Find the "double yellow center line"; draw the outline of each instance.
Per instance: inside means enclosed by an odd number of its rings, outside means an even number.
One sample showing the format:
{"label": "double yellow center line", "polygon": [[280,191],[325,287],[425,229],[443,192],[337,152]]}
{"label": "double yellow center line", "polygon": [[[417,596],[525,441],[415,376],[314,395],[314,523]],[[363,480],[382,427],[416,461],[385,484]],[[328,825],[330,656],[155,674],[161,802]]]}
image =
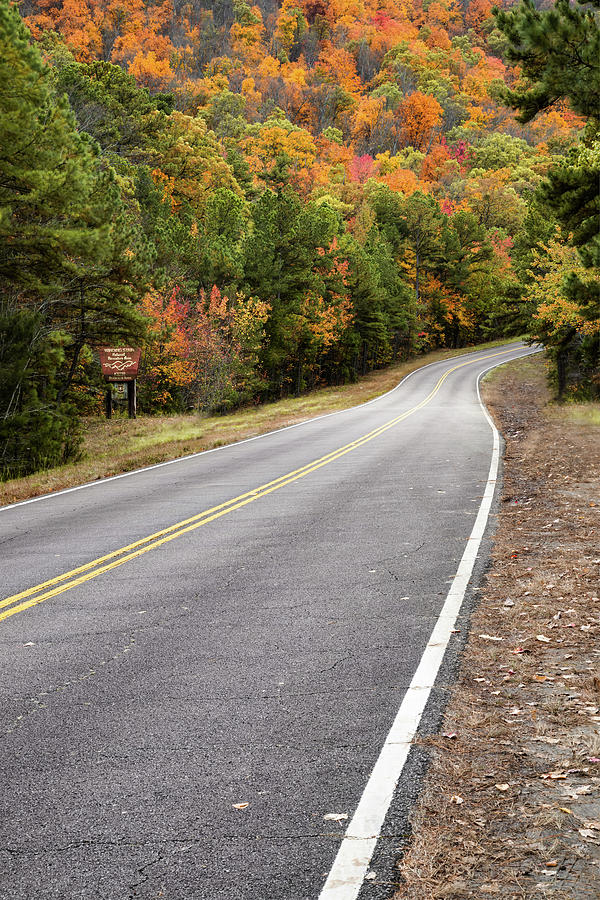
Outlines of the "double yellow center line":
{"label": "double yellow center line", "polygon": [[30,608],[114,569],[142,555],[222,517],[296,481],[368,443],[427,405],[438,392],[446,379],[455,371],[464,367],[514,351],[507,350],[456,365],[445,372],[432,390],[420,403],[370,432],[322,457],[261,486],[168,527],[92,561],[0,601],[0,621]]}

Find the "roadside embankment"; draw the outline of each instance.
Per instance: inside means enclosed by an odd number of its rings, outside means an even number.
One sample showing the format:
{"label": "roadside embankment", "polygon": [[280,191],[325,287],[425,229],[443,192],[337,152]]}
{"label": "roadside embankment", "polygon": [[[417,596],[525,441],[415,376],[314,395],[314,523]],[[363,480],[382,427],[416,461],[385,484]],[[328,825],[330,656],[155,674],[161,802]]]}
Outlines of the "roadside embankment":
{"label": "roadside embankment", "polygon": [[412,818],[413,838],[397,868],[400,886],[394,900],[483,897],[571,900],[600,897],[600,476],[600,405],[559,406],[549,403],[543,357],[536,356],[499,368],[484,381],[483,396],[506,442],[502,494],[492,562],[481,591],[481,599],[474,614],[460,672],[439,734],[423,742],[431,749],[432,761],[421,800]]}

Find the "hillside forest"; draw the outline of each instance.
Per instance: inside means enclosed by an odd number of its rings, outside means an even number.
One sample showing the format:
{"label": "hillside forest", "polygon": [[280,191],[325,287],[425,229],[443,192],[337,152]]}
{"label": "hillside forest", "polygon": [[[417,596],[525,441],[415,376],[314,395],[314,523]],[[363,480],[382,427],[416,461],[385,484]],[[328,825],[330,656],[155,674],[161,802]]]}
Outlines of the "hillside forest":
{"label": "hillside forest", "polygon": [[98,346],[142,346],[140,405],[144,412],[219,411],[355,379],[373,368],[431,349],[526,333],[547,347],[556,391],[562,397],[594,398],[600,394],[599,182],[600,174],[600,0],[584,2],[521,0],[492,6],[491,0],[264,0],[255,4],[232,0],[0,0],[0,478],[21,475],[77,456],[82,416],[101,414],[103,391]]}

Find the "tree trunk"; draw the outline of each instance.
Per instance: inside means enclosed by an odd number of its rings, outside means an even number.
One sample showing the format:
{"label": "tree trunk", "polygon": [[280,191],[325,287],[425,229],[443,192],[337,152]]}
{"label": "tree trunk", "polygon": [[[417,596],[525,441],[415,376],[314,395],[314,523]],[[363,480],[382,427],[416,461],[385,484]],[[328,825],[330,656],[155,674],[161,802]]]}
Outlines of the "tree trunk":
{"label": "tree trunk", "polygon": [[419,282],[420,268],[420,260],[418,250],[415,255],[415,284],[416,304],[418,309],[420,299],[420,286]]}
{"label": "tree trunk", "polygon": [[567,384],[568,347],[572,339],[576,332],[576,328],[570,328],[567,334],[559,344],[556,357],[558,390],[558,399],[562,401]]}
{"label": "tree trunk", "polygon": [[57,405],[60,405],[65,394],[72,382],[81,352],[85,343],[86,332],[85,327],[85,296],[83,286],[80,286],[80,304],[77,336],[73,348],[73,356],[67,377],[57,394]]}

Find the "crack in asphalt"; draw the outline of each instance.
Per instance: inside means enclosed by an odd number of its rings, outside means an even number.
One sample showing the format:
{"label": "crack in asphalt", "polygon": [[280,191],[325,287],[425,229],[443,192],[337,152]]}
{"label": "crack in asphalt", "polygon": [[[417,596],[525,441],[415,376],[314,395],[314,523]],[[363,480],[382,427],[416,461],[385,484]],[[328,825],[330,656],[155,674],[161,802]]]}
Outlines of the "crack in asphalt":
{"label": "crack in asphalt", "polygon": [[[167,847],[171,846],[186,845],[192,846],[206,844],[206,835],[198,837],[172,838],[156,838],[140,840],[123,839],[117,840],[83,839],[64,845],[55,847],[49,846],[30,848],[4,847],[0,846],[0,853],[5,853],[16,856],[24,856],[58,854],[67,853],[81,849],[94,847],[106,849]],[[248,840],[279,840],[284,841],[326,838],[337,838],[341,841],[345,833],[341,830],[337,832],[317,831],[283,834],[279,831],[275,833],[263,832],[233,832],[223,833],[218,835],[220,841]],[[183,852],[177,849],[173,852]]]}
{"label": "crack in asphalt", "polygon": [[17,531],[13,534],[7,536],[1,539],[0,540],[0,546],[4,546],[4,545],[14,541],[19,538],[27,537],[28,534],[30,534],[30,530],[26,531],[21,532]]}
{"label": "crack in asphalt", "polygon": [[[336,668],[339,665],[352,659],[352,656],[348,655],[340,658],[331,665],[319,670],[320,673],[329,672]],[[303,692],[296,694],[292,692],[289,692],[288,696],[302,696]],[[316,694],[322,692],[312,692]]]}
{"label": "crack in asphalt", "polygon": [[156,859],[149,862],[138,868],[138,875],[141,876],[138,881],[134,882],[128,886],[129,898],[132,900],[136,897],[137,893],[136,889],[146,884],[151,877],[157,878],[165,874],[165,872],[154,873],[153,876],[151,872],[146,873],[146,870],[151,868],[164,861],[164,855],[159,854]]}

